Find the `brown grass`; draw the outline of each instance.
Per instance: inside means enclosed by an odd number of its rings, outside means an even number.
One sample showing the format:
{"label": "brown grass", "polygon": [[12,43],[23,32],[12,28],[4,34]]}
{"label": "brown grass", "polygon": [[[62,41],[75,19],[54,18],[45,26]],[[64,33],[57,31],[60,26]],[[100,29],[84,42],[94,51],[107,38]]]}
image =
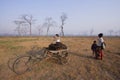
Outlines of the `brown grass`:
{"label": "brown grass", "polygon": [[46,47],[52,42],[52,38],[50,37],[32,37],[34,38],[26,37],[15,38],[11,37],[7,38],[2,37],[4,38],[0,38],[0,80],[120,80],[120,38],[110,37],[111,38],[106,37],[104,38],[106,42],[107,46],[105,50],[104,51],[104,55],[103,60],[95,60],[92,55],[92,52],[90,48],[92,43],[97,37],[66,37],[62,38],[62,42],[67,45],[69,49],[68,64],[64,65],[60,65],[50,61],[51,60],[44,60],[38,63],[33,66],[31,71],[24,73],[26,74],[18,75],[16,74],[9,69],[7,65],[7,60],[8,62],[9,58],[13,57],[16,55],[22,55],[24,54],[31,49],[32,46],[39,46],[40,48],[45,47]]}

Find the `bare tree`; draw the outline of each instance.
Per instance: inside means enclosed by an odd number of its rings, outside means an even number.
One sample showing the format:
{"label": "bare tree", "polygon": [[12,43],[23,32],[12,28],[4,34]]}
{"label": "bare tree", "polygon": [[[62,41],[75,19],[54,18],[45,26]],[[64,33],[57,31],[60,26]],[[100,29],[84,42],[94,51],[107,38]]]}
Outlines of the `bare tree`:
{"label": "bare tree", "polygon": [[51,17],[47,17],[45,20],[45,23],[42,24],[44,25],[42,26],[47,27],[47,35],[46,33],[47,37],[50,29],[50,27],[51,27],[55,26],[56,22],[52,20],[52,18]]}
{"label": "bare tree", "polygon": [[43,31],[43,28],[40,24],[37,28],[39,35],[40,36]]}
{"label": "bare tree", "polygon": [[94,31],[93,27],[90,31],[90,35],[92,36]]}
{"label": "bare tree", "polygon": [[109,30],[110,37],[111,35],[112,37],[112,33],[115,32],[113,30]]}
{"label": "bare tree", "polygon": [[24,23],[26,22],[22,21],[15,20],[14,22],[17,26],[15,30],[16,31],[17,31],[19,36],[21,36],[22,32],[21,34],[21,27],[23,23]]}
{"label": "bare tree", "polygon": [[25,35],[26,37],[28,30],[26,26],[23,26],[21,29],[22,36],[23,35]]}
{"label": "bare tree", "polygon": [[120,30],[118,30],[118,34],[120,37]]}
{"label": "bare tree", "polygon": [[60,15],[61,23],[61,27],[60,25],[61,29],[61,35],[64,36],[64,32],[63,27],[65,23],[66,18],[67,20],[67,15],[64,13],[62,13],[61,17]]}
{"label": "bare tree", "polygon": [[29,29],[30,37],[32,34],[32,25],[35,21],[35,18],[34,20],[32,15],[22,15],[21,18],[24,22],[28,23],[29,27]]}

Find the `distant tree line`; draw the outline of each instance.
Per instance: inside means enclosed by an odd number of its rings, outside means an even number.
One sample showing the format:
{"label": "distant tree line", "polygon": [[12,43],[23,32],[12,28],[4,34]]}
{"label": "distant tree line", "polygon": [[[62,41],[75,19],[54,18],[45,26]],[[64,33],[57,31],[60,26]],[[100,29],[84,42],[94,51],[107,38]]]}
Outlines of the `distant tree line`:
{"label": "distant tree line", "polygon": [[120,30],[115,31],[111,29],[111,30],[108,31],[110,37],[111,36],[120,36]]}
{"label": "distant tree line", "polygon": [[[18,34],[18,36],[24,36],[28,35],[29,32],[29,36],[30,36],[34,35],[32,33],[32,28],[34,23],[35,25],[36,19],[33,19],[35,18],[31,15],[25,14],[23,16],[22,14],[18,20],[14,20],[14,22],[17,26],[15,29],[15,30]],[[44,22],[43,24],[39,25],[38,24],[37,30],[39,35],[41,35],[41,33],[43,32],[43,28],[44,26],[47,30],[46,31],[46,36],[49,36],[49,32],[51,27],[53,27],[57,26],[58,28],[56,21],[53,20],[52,17],[47,17]],[[66,19],[68,18],[66,14],[64,13],[62,13],[61,17],[60,15],[61,24],[59,26],[61,30],[60,34],[62,35],[60,36],[64,36],[64,27]]]}

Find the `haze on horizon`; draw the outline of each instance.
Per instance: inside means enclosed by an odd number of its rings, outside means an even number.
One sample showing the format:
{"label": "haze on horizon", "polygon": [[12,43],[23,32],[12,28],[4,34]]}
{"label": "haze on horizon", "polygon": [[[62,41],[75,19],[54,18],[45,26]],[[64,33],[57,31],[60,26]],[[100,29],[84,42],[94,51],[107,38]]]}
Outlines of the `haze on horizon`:
{"label": "haze on horizon", "polygon": [[[32,33],[34,34],[38,34],[37,27],[42,24],[45,20],[46,17],[52,17],[53,20],[56,21],[57,25],[57,27],[51,27],[50,30],[51,34],[56,33],[60,33],[60,26],[61,22],[60,21],[60,17],[63,12],[66,13],[68,18],[67,18],[65,22],[64,29],[65,34],[69,34],[78,35],[78,34],[83,35],[81,34],[86,35],[90,34],[91,31],[93,31],[93,35],[96,35],[101,32],[107,35],[109,35],[109,32],[112,31],[113,35],[120,35],[120,0],[0,0],[0,34],[17,34],[15,31],[15,27],[16,29],[17,25],[15,25],[14,21],[19,19],[21,15],[28,14],[28,15],[32,15],[36,21],[32,27]],[[46,29],[44,29],[43,32],[44,35],[46,33]]]}

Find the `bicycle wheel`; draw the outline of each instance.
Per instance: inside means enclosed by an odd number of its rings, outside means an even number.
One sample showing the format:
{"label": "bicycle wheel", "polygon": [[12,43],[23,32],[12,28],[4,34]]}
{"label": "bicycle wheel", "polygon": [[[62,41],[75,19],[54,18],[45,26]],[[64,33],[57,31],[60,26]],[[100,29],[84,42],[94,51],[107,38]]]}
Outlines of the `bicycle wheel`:
{"label": "bicycle wheel", "polygon": [[16,58],[10,58],[7,63],[9,70],[10,68],[13,72],[13,64]]}
{"label": "bicycle wheel", "polygon": [[30,70],[30,64],[31,56],[21,56],[19,57],[14,61],[13,66],[13,71],[17,74],[22,74],[29,70]]}

